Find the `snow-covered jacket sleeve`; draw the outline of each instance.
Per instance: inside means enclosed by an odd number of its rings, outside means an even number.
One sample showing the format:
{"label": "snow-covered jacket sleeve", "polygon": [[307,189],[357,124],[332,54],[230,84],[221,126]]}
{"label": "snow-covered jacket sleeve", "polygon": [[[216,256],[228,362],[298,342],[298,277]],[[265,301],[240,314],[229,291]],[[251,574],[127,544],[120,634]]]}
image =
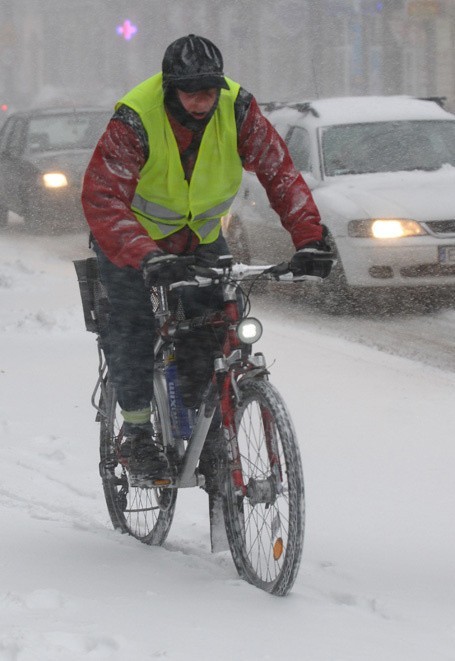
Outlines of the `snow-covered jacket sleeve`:
{"label": "snow-covered jacket sleeve", "polygon": [[112,118],[96,147],[85,174],[82,193],[82,203],[87,221],[95,239],[106,256],[118,267],[131,266],[139,269],[142,260],[150,251],[158,250],[157,246],[136,218],[131,210],[131,204],[139,178],[140,171],[146,160],[144,146],[135,130],[123,121]]}
{"label": "snow-covered jacket sleeve", "polygon": [[238,147],[243,166],[248,171],[255,172],[260,182],[264,187],[271,205],[280,218],[283,226],[290,232],[294,246],[298,249],[311,242],[320,240],[322,236],[322,229],[319,212],[310,191],[301,174],[295,169],[286,145],[278,133],[261,112],[254,97],[250,97],[249,105],[239,131]]}

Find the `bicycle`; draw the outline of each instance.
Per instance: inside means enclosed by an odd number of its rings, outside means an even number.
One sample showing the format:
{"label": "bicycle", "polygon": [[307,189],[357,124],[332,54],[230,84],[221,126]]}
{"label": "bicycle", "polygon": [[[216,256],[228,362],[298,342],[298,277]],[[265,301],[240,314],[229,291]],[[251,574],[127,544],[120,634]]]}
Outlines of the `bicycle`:
{"label": "bicycle", "polygon": [[[275,595],[287,595],[294,583],[302,556],[305,516],[304,485],[300,453],[293,425],[284,401],[269,380],[269,372],[263,353],[252,353],[252,345],[263,334],[260,321],[248,316],[250,301],[239,283],[249,280],[255,282],[260,279],[290,282],[320,279],[308,276],[294,277],[287,264],[254,266],[233,263],[231,255],[218,258],[216,265],[208,267],[188,265],[189,277],[185,281],[150,290],[159,327],[155,347],[154,394],[152,404],[152,424],[175,469],[172,479],[156,480],[146,488],[131,488],[128,478],[128,466],[119,451],[123,436],[121,415],[100,340],[100,327],[107,317],[103,288],[97,276],[95,258],[75,262],[82,296],[87,329],[97,333],[99,361],[98,378],[91,398],[100,426],[100,472],[107,506],[113,526],[147,544],[163,545],[171,526],[179,488],[204,487],[209,495],[212,552],[229,548],[239,575],[255,586]],[[173,360],[177,339],[204,327],[223,336],[213,358],[213,369],[197,408],[189,409],[182,404]],[[204,287],[215,284],[221,287],[225,307],[191,319],[181,319],[168,303],[173,291],[186,286]]]}

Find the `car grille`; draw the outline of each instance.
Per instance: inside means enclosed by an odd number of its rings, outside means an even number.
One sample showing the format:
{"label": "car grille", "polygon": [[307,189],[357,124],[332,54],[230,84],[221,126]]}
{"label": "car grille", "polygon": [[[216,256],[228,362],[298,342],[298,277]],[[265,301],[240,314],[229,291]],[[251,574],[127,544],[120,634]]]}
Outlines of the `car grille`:
{"label": "car grille", "polygon": [[428,221],[424,223],[430,232],[434,234],[442,234],[447,235],[451,234],[455,235],[455,218],[450,220],[444,220]]}

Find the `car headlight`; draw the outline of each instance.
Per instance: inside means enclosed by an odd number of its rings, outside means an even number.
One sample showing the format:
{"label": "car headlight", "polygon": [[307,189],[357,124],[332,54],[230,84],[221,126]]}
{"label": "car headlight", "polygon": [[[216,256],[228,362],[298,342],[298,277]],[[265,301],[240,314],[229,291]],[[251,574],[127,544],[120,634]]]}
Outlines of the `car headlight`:
{"label": "car headlight", "polygon": [[262,325],[258,319],[249,317],[244,319],[238,324],[237,329],[237,333],[239,338],[241,342],[248,344],[252,344],[258,341],[262,335],[263,330]]}
{"label": "car headlight", "polygon": [[43,175],[43,183],[46,188],[59,188],[64,187],[68,185],[67,177],[63,173],[59,172],[48,172]]}
{"label": "car headlight", "polygon": [[413,220],[391,219],[369,219],[367,220],[354,220],[349,222],[348,229],[348,233],[350,237],[365,238],[390,239],[423,235],[427,233],[418,222]]}

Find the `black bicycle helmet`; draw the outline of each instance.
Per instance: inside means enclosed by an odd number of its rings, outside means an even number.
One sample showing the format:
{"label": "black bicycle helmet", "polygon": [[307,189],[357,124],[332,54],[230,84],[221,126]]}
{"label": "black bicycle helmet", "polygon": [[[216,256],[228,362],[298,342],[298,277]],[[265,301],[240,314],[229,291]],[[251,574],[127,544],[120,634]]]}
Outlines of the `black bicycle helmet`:
{"label": "black bicycle helmet", "polygon": [[220,88],[229,89],[223,74],[223,59],[220,51],[211,41],[203,37],[190,34],[175,41],[169,45],[165,52],[162,64],[163,80],[163,88],[174,87],[186,92],[192,92],[209,88]]}

